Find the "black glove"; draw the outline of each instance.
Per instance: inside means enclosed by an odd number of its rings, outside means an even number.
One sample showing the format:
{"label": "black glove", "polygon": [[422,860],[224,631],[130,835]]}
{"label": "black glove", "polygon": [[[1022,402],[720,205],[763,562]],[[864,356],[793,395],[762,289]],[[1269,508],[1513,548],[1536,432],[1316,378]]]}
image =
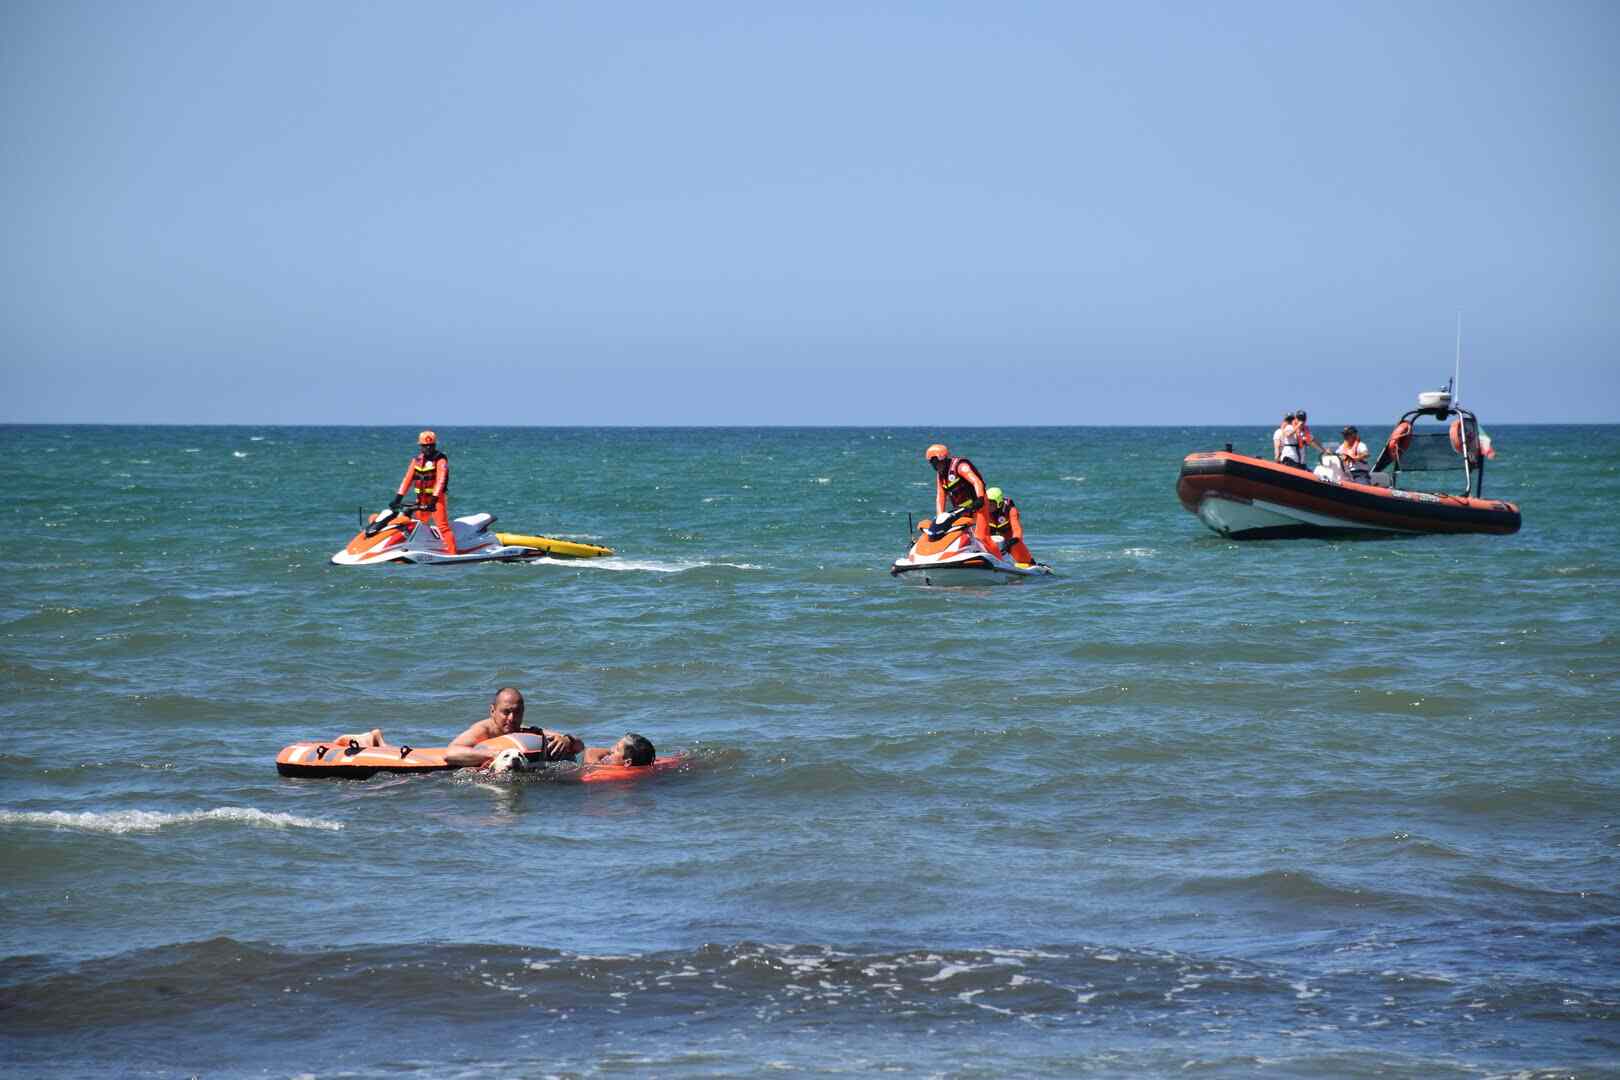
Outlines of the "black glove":
{"label": "black glove", "polygon": [[390,511],[397,512],[403,504],[404,496],[396,494],[389,504]]}

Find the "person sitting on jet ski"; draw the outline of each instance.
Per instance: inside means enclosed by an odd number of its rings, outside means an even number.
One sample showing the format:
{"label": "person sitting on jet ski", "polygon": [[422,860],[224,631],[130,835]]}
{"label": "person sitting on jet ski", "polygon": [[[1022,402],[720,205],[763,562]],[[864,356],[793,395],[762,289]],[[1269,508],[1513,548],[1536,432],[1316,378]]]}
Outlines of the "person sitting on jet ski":
{"label": "person sitting on jet ski", "polygon": [[1035,560],[1025,545],[1019,512],[1013,500],[1005,496],[1000,487],[990,487],[987,492],[990,533],[1001,541],[1003,553],[1019,564],[1033,564]]}
{"label": "person sitting on jet ski", "polygon": [[547,761],[570,761],[584,749],[582,741],[570,734],[550,731],[537,727],[523,728],[522,722],[525,706],[523,695],[516,688],[508,686],[499,689],[491,703],[488,717],[473,724],[453,740],[445,754],[445,763],[455,766],[481,766],[493,760],[498,751],[478,746],[481,742],[503,735],[524,732],[541,736],[544,746],[543,759]]}
{"label": "person sitting on jet ski", "polygon": [[945,511],[947,498],[955,509],[950,520],[973,513],[975,535],[986,548],[991,548],[985,484],[975,466],[966,458],[952,457],[948,448],[942,444],[932,444],[925,452],[925,458],[934,466],[936,473],[936,516]]}
{"label": "person sitting on jet ski", "polygon": [[394,498],[390,504],[390,509],[397,512],[402,505],[407,491],[414,487],[417,506],[416,518],[425,524],[430,521],[437,527],[447,553],[451,555],[458,554],[454,533],[449,521],[447,507],[447,493],[449,470],[447,457],[437,450],[435,431],[423,430],[418,437],[419,452],[410,462]]}
{"label": "person sitting on jet ski", "polygon": [[610,748],[589,747],[584,750],[583,763],[587,765],[619,765],[637,767],[652,764],[656,757],[656,750],[653,744],[643,736],[635,733],[627,733]]}

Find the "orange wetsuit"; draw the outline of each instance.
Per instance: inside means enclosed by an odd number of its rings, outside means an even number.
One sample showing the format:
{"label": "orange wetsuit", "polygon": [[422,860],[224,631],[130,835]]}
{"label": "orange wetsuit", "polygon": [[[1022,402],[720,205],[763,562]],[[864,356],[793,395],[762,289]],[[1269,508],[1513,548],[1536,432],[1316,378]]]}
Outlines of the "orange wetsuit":
{"label": "orange wetsuit", "polygon": [[417,506],[416,518],[423,523],[431,522],[437,528],[448,554],[459,554],[447,510],[447,493],[449,470],[447,458],[441,453],[436,453],[431,460],[419,453],[410,462],[397,492],[401,496],[414,487]]}
{"label": "orange wetsuit", "polygon": [[945,512],[947,499],[954,508],[973,504],[974,533],[986,548],[992,547],[990,536],[985,484],[972,463],[967,458],[953,457],[942,475],[936,474],[936,514]]}
{"label": "orange wetsuit", "polygon": [[1024,542],[1020,516],[1012,498],[1004,498],[999,506],[993,503],[989,504],[989,527],[991,534],[1004,540],[1004,551],[1018,563],[1033,564],[1035,561]]}

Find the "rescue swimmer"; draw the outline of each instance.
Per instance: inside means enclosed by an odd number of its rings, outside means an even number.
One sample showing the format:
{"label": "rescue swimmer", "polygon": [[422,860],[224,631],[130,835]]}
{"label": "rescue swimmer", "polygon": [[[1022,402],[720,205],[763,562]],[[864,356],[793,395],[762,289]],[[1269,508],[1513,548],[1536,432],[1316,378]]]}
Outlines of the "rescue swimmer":
{"label": "rescue swimmer", "polygon": [[419,452],[408,465],[403,478],[389,507],[396,512],[403,506],[407,490],[415,489],[416,515],[418,521],[435,526],[447,553],[451,555],[459,554],[447,510],[447,491],[449,479],[448,459],[437,447],[436,432],[424,429],[418,436]]}
{"label": "rescue swimmer", "polygon": [[954,509],[953,519],[969,513],[973,514],[975,535],[986,548],[991,548],[987,492],[983,479],[974,465],[966,457],[953,457],[945,444],[932,444],[925,450],[925,459],[934,467],[936,474],[936,516],[945,512],[947,500]]}
{"label": "rescue swimmer", "polygon": [[1000,541],[1004,554],[1020,565],[1033,565],[1036,561],[1026,546],[1019,512],[1013,500],[1007,497],[998,486],[987,489],[989,532]]}

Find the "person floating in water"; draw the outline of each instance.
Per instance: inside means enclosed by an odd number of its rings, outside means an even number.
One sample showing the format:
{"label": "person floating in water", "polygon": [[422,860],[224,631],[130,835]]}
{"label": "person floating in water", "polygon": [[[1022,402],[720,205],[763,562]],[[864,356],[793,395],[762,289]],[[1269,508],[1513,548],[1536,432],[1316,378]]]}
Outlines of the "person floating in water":
{"label": "person floating in water", "polygon": [[390,505],[391,510],[398,511],[403,504],[407,491],[414,488],[417,508],[416,518],[424,524],[432,523],[437,529],[446,552],[455,556],[458,551],[447,508],[447,491],[449,479],[448,458],[438,449],[434,430],[424,430],[418,436],[419,452],[410,462],[395,496]]}
{"label": "person floating in water", "polygon": [[972,512],[975,535],[986,548],[992,548],[985,483],[975,467],[966,457],[953,457],[945,444],[932,444],[925,452],[925,458],[936,470],[936,515],[944,512],[948,500],[954,509],[953,518]]}
{"label": "person floating in water", "polygon": [[617,765],[637,767],[651,765],[656,757],[656,749],[650,741],[640,734],[626,733],[611,748],[591,747],[585,749],[583,763],[587,765]]}
{"label": "person floating in water", "polygon": [[[502,735],[524,733],[542,738],[544,762],[573,761],[585,748],[581,740],[570,734],[521,725],[526,705],[523,696],[515,687],[501,687],[491,702],[488,716],[472,724],[451,743],[445,754],[445,763],[456,766],[482,766],[494,760],[498,752],[476,744]],[[337,745],[354,747],[358,749],[390,748],[381,728],[374,728],[366,732],[340,735],[332,742]],[[621,751],[617,743],[612,751],[602,750],[603,754]],[[649,749],[651,744],[642,739]]]}

